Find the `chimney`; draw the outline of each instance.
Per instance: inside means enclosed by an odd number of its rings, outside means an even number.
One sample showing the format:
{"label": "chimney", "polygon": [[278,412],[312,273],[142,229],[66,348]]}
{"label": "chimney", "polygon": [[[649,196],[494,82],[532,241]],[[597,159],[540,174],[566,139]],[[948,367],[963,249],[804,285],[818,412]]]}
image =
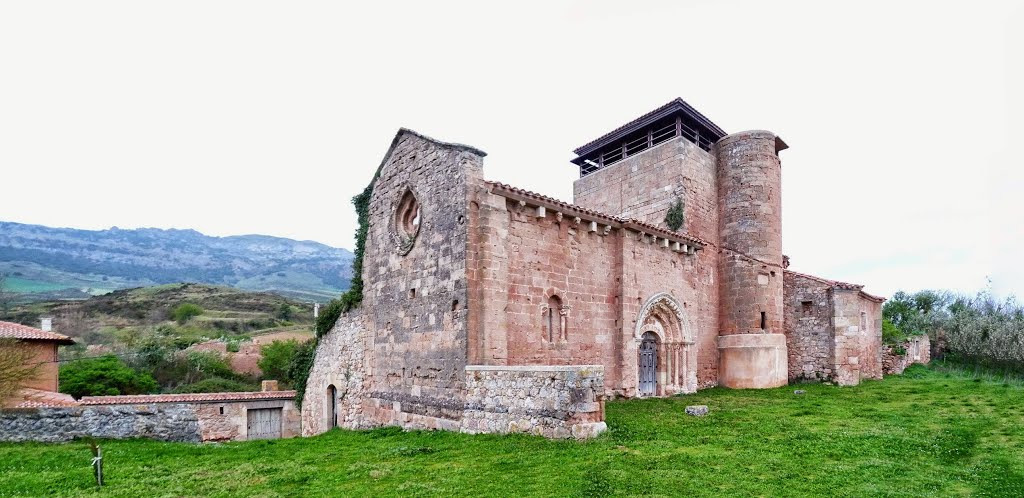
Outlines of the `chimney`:
{"label": "chimney", "polygon": [[48,317],[44,318],[41,318],[41,330],[48,332],[52,331],[52,318]]}
{"label": "chimney", "polygon": [[276,380],[264,380],[261,387],[263,392],[270,392],[279,390],[278,381]]}

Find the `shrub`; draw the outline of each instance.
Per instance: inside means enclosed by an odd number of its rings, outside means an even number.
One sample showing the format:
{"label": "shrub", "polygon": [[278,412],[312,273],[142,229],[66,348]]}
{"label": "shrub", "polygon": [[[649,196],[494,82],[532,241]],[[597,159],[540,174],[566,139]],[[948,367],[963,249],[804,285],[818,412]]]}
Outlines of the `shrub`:
{"label": "shrub", "polygon": [[683,225],[685,221],[684,203],[681,198],[677,198],[675,202],[670,207],[664,220],[669,229],[675,232],[679,230]]}
{"label": "shrub", "polygon": [[159,386],[150,374],[138,372],[132,369],[114,355],[107,355],[99,358],[85,359],[71,362],[61,367],[59,374],[59,391],[77,397],[87,396],[146,394],[158,392]]}
{"label": "shrub", "polygon": [[172,318],[180,324],[184,324],[192,318],[201,315],[204,310],[198,305],[191,303],[183,303],[174,309],[172,313]]}
{"label": "shrub", "polygon": [[278,308],[276,315],[278,319],[288,321],[286,320],[290,320],[293,314],[293,310],[291,306],[286,302],[282,302]]}
{"label": "shrub", "polygon": [[295,339],[284,341],[274,341],[269,344],[264,345],[261,349],[261,358],[258,363],[259,368],[261,369],[263,378],[277,380],[287,386],[291,386],[291,378],[288,370],[298,349],[299,344]]}

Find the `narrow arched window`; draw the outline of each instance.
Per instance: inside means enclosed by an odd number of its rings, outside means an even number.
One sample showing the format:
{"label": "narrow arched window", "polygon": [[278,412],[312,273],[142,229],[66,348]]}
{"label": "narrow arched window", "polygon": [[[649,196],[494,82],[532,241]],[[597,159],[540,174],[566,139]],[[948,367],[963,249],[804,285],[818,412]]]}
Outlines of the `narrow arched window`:
{"label": "narrow arched window", "polygon": [[549,298],[547,309],[545,315],[546,337],[549,342],[553,342],[559,340],[564,340],[565,324],[565,318],[561,299],[557,295],[553,295]]}

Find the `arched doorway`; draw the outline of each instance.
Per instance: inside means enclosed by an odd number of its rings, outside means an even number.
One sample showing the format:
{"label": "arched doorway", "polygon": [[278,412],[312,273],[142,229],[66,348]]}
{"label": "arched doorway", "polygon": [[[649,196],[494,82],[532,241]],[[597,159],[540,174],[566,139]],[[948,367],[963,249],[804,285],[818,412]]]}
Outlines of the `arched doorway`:
{"label": "arched doorway", "polygon": [[328,388],[328,420],[329,418],[328,426],[332,429],[337,427],[337,391],[334,385],[330,385]]}
{"label": "arched doorway", "polygon": [[[637,316],[634,337],[638,355],[637,396],[661,396],[696,392],[697,386],[696,366],[697,362],[697,349],[694,339],[694,334],[683,306],[670,293],[661,293],[653,296],[642,306]],[[653,378],[650,372],[653,367]]]}
{"label": "arched doorway", "polygon": [[652,332],[646,332],[643,336],[639,349],[639,371],[638,373],[639,385],[638,391],[640,396],[654,396],[657,392],[657,338]]}

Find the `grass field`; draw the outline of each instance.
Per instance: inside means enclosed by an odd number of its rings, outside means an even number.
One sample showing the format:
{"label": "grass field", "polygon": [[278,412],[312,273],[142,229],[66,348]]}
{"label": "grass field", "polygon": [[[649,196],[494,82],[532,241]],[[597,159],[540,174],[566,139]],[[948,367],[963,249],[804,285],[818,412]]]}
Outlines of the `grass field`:
{"label": "grass field", "polygon": [[[87,445],[0,444],[0,496],[593,496],[614,495],[725,496],[1024,496],[1024,391],[1019,386],[973,379],[916,367],[905,375],[850,388],[816,385],[801,386],[808,394],[794,396],[793,387],[761,391],[709,390],[681,398],[608,402],[609,432],[590,442],[550,441],[535,437],[409,432],[389,428],[362,432],[336,431],[314,438],[215,445],[165,444],[147,441],[104,442],[108,486],[100,493],[93,490]],[[685,405],[708,404],[712,414],[702,419],[683,415]]]}

